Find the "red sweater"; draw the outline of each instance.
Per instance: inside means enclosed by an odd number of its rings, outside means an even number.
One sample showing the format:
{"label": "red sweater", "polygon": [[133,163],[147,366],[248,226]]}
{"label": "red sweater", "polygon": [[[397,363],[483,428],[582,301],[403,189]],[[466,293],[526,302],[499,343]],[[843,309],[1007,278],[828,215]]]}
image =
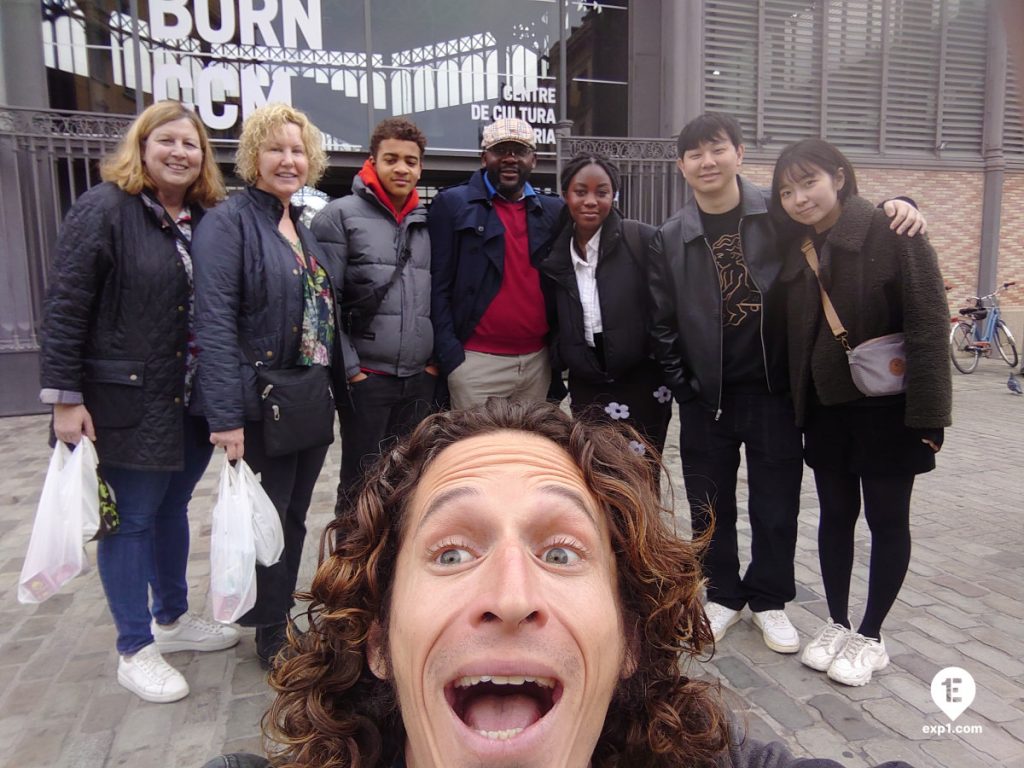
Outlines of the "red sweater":
{"label": "red sweater", "polygon": [[544,298],[541,290],[539,272],[530,264],[526,207],[525,200],[510,202],[496,195],[492,200],[495,210],[505,229],[505,243],[504,266],[501,287],[479,322],[474,333],[463,346],[468,350],[492,354],[517,355],[534,353],[544,348],[549,329]]}

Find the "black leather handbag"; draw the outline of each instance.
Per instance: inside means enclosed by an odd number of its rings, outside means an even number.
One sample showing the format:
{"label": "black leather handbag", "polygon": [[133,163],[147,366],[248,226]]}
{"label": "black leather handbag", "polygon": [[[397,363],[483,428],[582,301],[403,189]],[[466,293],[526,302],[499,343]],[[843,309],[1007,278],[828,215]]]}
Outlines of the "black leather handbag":
{"label": "black leather handbag", "polygon": [[255,364],[256,378],[261,404],[265,450],[267,456],[277,457],[320,446],[330,445],[334,440],[335,407],[329,368],[322,365],[281,369],[271,369],[261,364]]}

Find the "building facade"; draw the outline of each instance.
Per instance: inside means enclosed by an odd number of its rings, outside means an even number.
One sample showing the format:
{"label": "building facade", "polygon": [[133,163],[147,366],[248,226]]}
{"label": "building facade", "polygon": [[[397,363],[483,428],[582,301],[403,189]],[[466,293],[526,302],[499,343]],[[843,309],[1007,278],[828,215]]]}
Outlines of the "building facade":
{"label": "building facade", "polygon": [[[1024,275],[1024,135],[1014,72],[1008,65],[1004,28],[985,0],[512,0],[500,3],[437,0],[6,0],[0,4],[0,235],[6,279],[0,287],[0,414],[37,411],[37,333],[48,262],[61,217],[77,195],[96,181],[96,164],[133,114],[156,99],[177,98],[194,106],[215,139],[217,155],[229,176],[235,138],[245,117],[263,102],[286,101],[305,111],[325,133],[332,168],[320,187],[330,196],[344,195],[363,160],[371,127],[384,116],[407,115],[429,136],[422,194],[462,179],[479,164],[479,131],[494,117],[521,116],[534,125],[542,155],[539,180],[554,187],[560,135],[611,137],[601,145],[622,160],[630,193],[622,200],[629,212],[655,223],[686,194],[673,168],[672,138],[685,122],[706,109],[731,112],[742,122],[746,137],[745,174],[763,183],[780,148],[799,137],[820,136],[841,145],[856,165],[863,193],[870,198],[908,194],[925,210],[954,301]],[[1005,305],[1024,305],[1010,293]],[[562,154],[575,144],[562,138]]]}

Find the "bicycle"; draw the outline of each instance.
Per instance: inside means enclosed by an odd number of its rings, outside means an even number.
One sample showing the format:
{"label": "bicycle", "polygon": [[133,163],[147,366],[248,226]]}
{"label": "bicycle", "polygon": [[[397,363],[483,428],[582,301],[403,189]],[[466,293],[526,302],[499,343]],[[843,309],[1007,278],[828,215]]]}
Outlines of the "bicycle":
{"label": "bicycle", "polygon": [[1001,318],[998,295],[1016,283],[1007,282],[985,297],[970,297],[974,304],[959,310],[959,316],[954,316],[950,321],[954,323],[950,335],[950,356],[953,364],[960,373],[969,374],[976,370],[981,356],[990,357],[993,347],[1012,369],[1019,360],[1018,351],[1012,335]]}

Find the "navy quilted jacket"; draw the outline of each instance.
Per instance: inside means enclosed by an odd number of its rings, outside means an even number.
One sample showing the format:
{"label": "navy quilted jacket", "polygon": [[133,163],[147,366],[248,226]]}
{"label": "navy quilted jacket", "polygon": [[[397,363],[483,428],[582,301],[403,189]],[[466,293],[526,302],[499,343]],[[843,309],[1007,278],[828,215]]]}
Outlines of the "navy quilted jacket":
{"label": "navy quilted jacket", "polygon": [[[249,186],[209,212],[202,225],[195,230],[193,249],[195,269],[196,331],[201,351],[194,401],[197,409],[206,416],[211,432],[229,431],[261,418],[253,360],[258,360],[272,369],[293,366],[299,351],[303,314],[303,277],[292,250],[277,229],[284,207],[273,195]],[[289,212],[306,253],[312,255],[328,274],[338,311],[337,295],[343,286],[339,263],[320,247],[310,231],[298,219],[301,209],[292,205]],[[355,364],[350,364],[346,375],[344,348],[351,348],[347,337],[337,330],[331,358],[335,392],[346,392],[346,378],[359,370]],[[336,316],[336,329],[341,328]]]}

